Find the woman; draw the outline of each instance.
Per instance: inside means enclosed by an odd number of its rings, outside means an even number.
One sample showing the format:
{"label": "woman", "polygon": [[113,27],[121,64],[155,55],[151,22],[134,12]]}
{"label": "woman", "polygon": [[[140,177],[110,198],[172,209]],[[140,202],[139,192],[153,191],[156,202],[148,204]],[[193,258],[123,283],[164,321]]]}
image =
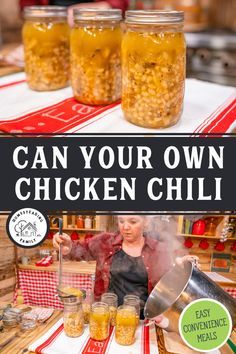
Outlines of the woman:
{"label": "woman", "polygon": [[123,297],[127,294],[134,294],[140,297],[144,306],[150,292],[163,275],[168,271],[172,264],[171,255],[167,252],[167,248],[165,242],[160,242],[144,234],[147,221],[147,217],[136,215],[126,215],[122,216],[118,216],[119,233],[104,233],[96,236],[82,243],[73,244],[70,237],[66,234],[60,235],[58,234],[54,235],[53,243],[57,250],[62,243],[62,251],[63,255],[69,255],[71,259],[80,260],[89,260],[93,259],[97,260],[94,293],[95,299],[99,299],[104,292],[111,291],[116,293],[118,297],[118,303],[120,306],[123,302]]}
{"label": "woman", "polygon": [[22,9],[26,6],[39,5],[47,5],[68,6],[77,6],[87,7],[92,5],[92,7],[104,8],[108,7],[109,8],[118,8],[122,10],[124,12],[128,7],[128,0],[103,0],[105,1],[99,0],[47,0],[19,0],[19,4],[21,9]]}

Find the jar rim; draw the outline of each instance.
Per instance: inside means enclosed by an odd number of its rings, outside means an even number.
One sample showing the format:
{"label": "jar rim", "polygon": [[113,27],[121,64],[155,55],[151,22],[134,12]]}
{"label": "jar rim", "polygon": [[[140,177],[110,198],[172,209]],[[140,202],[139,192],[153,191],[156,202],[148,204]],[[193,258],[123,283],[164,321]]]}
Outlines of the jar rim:
{"label": "jar rim", "polygon": [[145,24],[149,23],[156,24],[168,24],[183,23],[184,19],[184,12],[182,11],[156,10],[130,10],[125,12],[125,22],[128,23],[136,23]]}
{"label": "jar rim", "polygon": [[110,9],[102,10],[94,8],[85,8],[81,9],[74,9],[73,12],[73,16],[74,20],[86,20],[101,21],[120,20],[122,19],[122,11],[119,9]]}
{"label": "jar rim", "polygon": [[26,6],[24,9],[24,18],[32,17],[36,18],[45,17],[62,17],[67,18],[67,8],[66,8],[62,6]]}
{"label": "jar rim", "polygon": [[107,298],[105,297],[116,299],[118,299],[118,297],[115,293],[109,292],[105,293],[103,293],[101,297],[102,298]]}
{"label": "jar rim", "polygon": [[95,307],[96,308],[100,307],[105,309],[108,310],[109,310],[109,308],[107,304],[101,301],[97,302],[96,302],[92,304],[92,311]]}

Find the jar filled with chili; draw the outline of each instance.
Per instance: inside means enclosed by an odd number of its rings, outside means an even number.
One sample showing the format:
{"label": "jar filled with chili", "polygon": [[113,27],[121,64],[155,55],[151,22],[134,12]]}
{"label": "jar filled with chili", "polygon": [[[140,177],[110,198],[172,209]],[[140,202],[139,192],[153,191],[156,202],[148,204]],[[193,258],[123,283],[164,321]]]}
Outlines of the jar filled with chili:
{"label": "jar filled with chili", "polygon": [[122,108],[126,119],[132,123],[141,126],[149,128],[165,128],[177,123],[180,117],[183,106],[185,76],[186,48],[183,30],[183,21],[184,17],[183,12],[175,11],[126,11],[126,31],[122,43]]}
{"label": "jar filled with chili", "polygon": [[93,105],[103,105],[112,103],[120,99],[121,95],[121,60],[120,56],[122,33],[120,25],[121,17],[121,10],[115,9],[106,10],[86,9],[74,9],[74,27],[71,32],[71,83],[76,100],[83,103]]}
{"label": "jar filled with chili", "polygon": [[92,305],[92,306],[90,314],[90,319],[89,323],[90,335],[91,338],[97,341],[101,341],[107,339],[109,335],[110,324],[109,309],[108,305],[102,302],[97,302]]}
{"label": "jar filled with chili", "polygon": [[25,70],[29,87],[34,90],[39,91],[46,91],[59,89],[68,85],[69,77],[69,34],[70,30],[67,21],[67,13],[66,8],[57,6],[30,6],[24,8],[24,15],[25,21],[22,34],[23,38],[25,62]]}
{"label": "jar filled with chili", "polygon": [[69,297],[64,299],[63,304],[64,302],[64,330],[66,335],[70,337],[78,337],[82,335],[84,330],[84,320],[82,308],[82,304],[80,299],[75,297]]}

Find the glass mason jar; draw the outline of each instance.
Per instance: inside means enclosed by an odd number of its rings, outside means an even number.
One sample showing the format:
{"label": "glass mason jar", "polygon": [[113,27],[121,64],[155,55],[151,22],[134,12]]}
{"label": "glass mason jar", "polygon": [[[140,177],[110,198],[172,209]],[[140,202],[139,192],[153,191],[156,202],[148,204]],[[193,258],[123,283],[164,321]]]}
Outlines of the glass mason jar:
{"label": "glass mason jar", "polygon": [[70,30],[67,21],[67,13],[65,7],[49,6],[31,6],[29,7],[25,7],[24,14],[25,21],[22,34],[23,38],[25,62],[25,70],[29,87],[34,90],[39,91],[46,91],[59,89],[68,85],[69,77],[69,34]]}
{"label": "glass mason jar", "polygon": [[140,324],[139,323],[140,315],[140,298],[138,296],[134,295],[130,294],[132,295],[125,295],[123,301],[124,305],[127,305],[135,308],[136,314],[136,325]]}
{"label": "glass mason jar", "polygon": [[63,300],[64,308],[64,330],[67,336],[72,337],[78,337],[82,335],[84,330],[84,321],[82,307],[81,301],[77,298],[75,297],[71,297],[73,298],[68,298]]}
{"label": "glass mason jar", "polygon": [[110,324],[109,319],[109,309],[108,305],[102,302],[97,302],[92,305],[92,309],[91,309],[89,326],[90,332],[90,337],[95,340],[100,341],[107,339],[109,335]]}
{"label": "glass mason jar", "polygon": [[133,344],[135,340],[136,322],[136,313],[135,308],[127,305],[123,305],[118,307],[116,319],[115,338],[117,343],[121,345],[129,345]]}
{"label": "glass mason jar", "polygon": [[110,320],[110,324],[113,326],[117,325],[116,324],[116,318],[118,303],[118,298],[116,294],[114,293],[103,293],[101,297],[101,301],[105,303],[109,306]]}
{"label": "glass mason jar", "polygon": [[76,100],[83,103],[93,105],[103,105],[112,103],[120,99],[121,95],[121,60],[120,56],[122,33],[120,25],[121,17],[121,10],[113,9],[107,10],[85,9],[74,9],[74,27],[71,32],[71,83]]}
{"label": "glass mason jar", "polygon": [[84,323],[87,324],[89,323],[90,317],[91,308],[94,298],[92,290],[87,290],[86,292],[86,296],[84,300],[83,301],[82,305],[84,317]]}
{"label": "glass mason jar", "polygon": [[149,128],[165,128],[173,125],[177,123],[182,113],[185,81],[186,49],[185,41],[183,31],[183,12],[171,11],[126,11],[126,32],[123,38],[122,45],[122,108],[126,119],[132,123],[141,126]]}

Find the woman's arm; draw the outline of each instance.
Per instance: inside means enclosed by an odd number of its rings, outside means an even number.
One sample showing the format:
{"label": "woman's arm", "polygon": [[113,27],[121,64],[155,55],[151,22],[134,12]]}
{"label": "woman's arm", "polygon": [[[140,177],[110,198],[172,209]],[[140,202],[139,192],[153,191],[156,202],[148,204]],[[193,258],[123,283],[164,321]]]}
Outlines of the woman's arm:
{"label": "woman's arm", "polygon": [[62,245],[62,254],[70,259],[75,260],[95,260],[99,257],[100,253],[106,252],[106,248],[109,247],[109,242],[113,241],[110,233],[103,233],[92,237],[92,238],[82,241],[72,242],[70,236],[64,233],[60,236],[58,233],[53,236],[53,244],[56,249],[59,249],[61,243]]}
{"label": "woman's arm", "polygon": [[[106,1],[110,6],[110,7],[114,8],[121,9],[123,13],[128,9],[129,1],[130,0],[106,0]],[[101,0],[95,0],[99,2]]]}

